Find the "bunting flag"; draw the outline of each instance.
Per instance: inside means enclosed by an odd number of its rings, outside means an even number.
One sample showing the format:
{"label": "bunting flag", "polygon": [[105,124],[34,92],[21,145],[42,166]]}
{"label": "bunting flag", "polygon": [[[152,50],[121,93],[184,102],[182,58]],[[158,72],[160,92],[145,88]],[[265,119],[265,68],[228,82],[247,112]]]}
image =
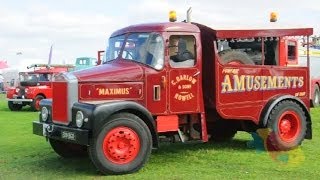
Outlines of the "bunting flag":
{"label": "bunting flag", "polygon": [[4,61],[0,60],[0,69],[10,68],[9,67],[7,63],[7,61]]}

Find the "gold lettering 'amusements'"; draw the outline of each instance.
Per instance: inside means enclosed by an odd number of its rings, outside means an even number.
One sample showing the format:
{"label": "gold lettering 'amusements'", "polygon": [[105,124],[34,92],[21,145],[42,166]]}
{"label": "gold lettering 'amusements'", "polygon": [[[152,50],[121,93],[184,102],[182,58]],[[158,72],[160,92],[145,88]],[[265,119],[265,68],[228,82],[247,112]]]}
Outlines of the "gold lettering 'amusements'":
{"label": "gold lettering 'amusements'", "polygon": [[281,89],[300,88],[304,86],[304,77],[302,76],[261,76],[247,75],[229,74],[225,74],[223,80],[221,84],[221,93],[245,92],[251,91],[272,90]]}
{"label": "gold lettering 'amusements'", "polygon": [[98,93],[99,96],[104,95],[126,95],[130,94],[130,89],[133,89],[131,88],[97,88],[95,89],[99,92]]}

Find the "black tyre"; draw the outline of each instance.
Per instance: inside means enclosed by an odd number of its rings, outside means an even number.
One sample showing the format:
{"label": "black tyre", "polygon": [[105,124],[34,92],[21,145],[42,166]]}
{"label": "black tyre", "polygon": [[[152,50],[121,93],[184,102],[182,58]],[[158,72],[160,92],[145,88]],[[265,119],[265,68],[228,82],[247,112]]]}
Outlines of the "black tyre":
{"label": "black tyre", "polygon": [[89,154],[91,159],[93,163],[102,173],[107,174],[122,174],[131,173],[137,171],[142,167],[149,157],[152,147],[152,139],[150,131],[145,123],[138,117],[132,114],[128,113],[120,113],[114,115],[110,117],[109,121],[96,133],[91,141],[89,148]]}
{"label": "black tyre", "polygon": [[256,64],[254,62],[245,52],[234,50],[228,49],[230,50],[226,50],[219,52],[220,58],[222,62],[220,63],[225,64],[235,64],[233,65],[242,64],[248,64],[252,65]]}
{"label": "black tyre", "polygon": [[53,149],[56,153],[62,157],[67,158],[84,157],[88,156],[87,147],[87,146],[71,143],[57,140],[53,139],[49,139],[50,144]]}
{"label": "black tyre", "polygon": [[237,132],[236,130],[217,130],[211,133],[211,135],[210,140],[216,142],[222,142],[231,141]]}
{"label": "black tyre", "polygon": [[22,109],[23,105],[21,104],[15,104],[11,101],[8,101],[8,108],[12,111],[18,111]]}
{"label": "black tyre", "polygon": [[34,111],[40,111],[40,101],[45,98],[45,97],[41,95],[37,95],[33,101],[31,105],[31,109]]}
{"label": "black tyre", "polygon": [[318,85],[315,85],[313,93],[315,94],[313,94],[312,105],[314,107],[318,107],[320,104],[320,90]]}
{"label": "black tyre", "polygon": [[272,110],[269,116],[267,125],[271,132],[268,137],[268,140],[275,149],[282,150],[288,150],[293,149],[300,145],[303,140],[306,133],[306,117],[305,113],[302,109],[296,102],[290,100],[286,100],[277,104]]}
{"label": "black tyre", "polygon": [[210,135],[210,141],[221,142],[229,141],[233,139],[233,138],[237,132],[237,130],[233,123],[231,122],[227,122],[224,120],[219,120],[219,121],[214,123],[209,129],[208,127],[208,132]]}

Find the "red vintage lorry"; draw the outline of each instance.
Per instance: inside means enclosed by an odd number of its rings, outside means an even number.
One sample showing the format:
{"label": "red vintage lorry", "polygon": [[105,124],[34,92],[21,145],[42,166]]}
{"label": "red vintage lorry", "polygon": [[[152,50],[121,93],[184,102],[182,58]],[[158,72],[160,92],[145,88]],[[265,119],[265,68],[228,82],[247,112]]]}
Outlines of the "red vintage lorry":
{"label": "red vintage lorry", "polygon": [[32,68],[32,71],[24,72],[19,72],[19,85],[16,87],[12,87],[7,90],[7,94],[8,106],[11,111],[16,111],[21,110],[23,106],[30,105],[32,110],[36,111],[40,110],[39,102],[43,99],[48,98],[52,98],[52,78],[57,74],[63,72],[68,72],[75,67],[72,65],[58,65],[34,64],[30,66],[29,65],[28,69]]}
{"label": "red vintage lorry", "polygon": [[253,132],[260,128],[270,128],[268,142],[278,150],[290,150],[300,145],[304,139],[312,139],[309,93],[309,67],[301,67],[279,66],[279,61],[284,58],[288,58],[287,52],[280,50],[282,39],[293,36],[310,36],[313,32],[313,28],[287,29],[224,30],[216,30],[197,23],[168,22],[134,25],[115,31],[108,41],[108,47],[102,65],[80,71],[60,74],[52,83],[53,89],[52,100],[42,100],[40,104],[41,108],[40,119],[33,122],[33,133],[47,138],[54,151],[62,157],[76,157],[88,153],[94,165],[104,174],[122,174],[135,172],[141,168],[148,159],[152,148],[158,148],[160,138],[177,139],[182,142],[217,140],[227,140],[233,137],[237,131]]}

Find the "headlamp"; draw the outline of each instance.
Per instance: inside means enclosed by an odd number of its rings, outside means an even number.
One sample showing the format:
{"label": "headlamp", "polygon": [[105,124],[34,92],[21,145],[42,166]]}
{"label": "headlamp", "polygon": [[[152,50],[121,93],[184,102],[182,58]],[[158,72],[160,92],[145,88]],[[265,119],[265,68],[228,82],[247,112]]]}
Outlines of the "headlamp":
{"label": "headlamp", "polygon": [[49,116],[49,112],[47,108],[48,107],[42,107],[41,112],[41,116],[43,121],[47,121],[47,120]]}
{"label": "headlamp", "polygon": [[84,115],[83,115],[82,111],[77,111],[76,116],[76,125],[78,128],[82,127],[84,119]]}

